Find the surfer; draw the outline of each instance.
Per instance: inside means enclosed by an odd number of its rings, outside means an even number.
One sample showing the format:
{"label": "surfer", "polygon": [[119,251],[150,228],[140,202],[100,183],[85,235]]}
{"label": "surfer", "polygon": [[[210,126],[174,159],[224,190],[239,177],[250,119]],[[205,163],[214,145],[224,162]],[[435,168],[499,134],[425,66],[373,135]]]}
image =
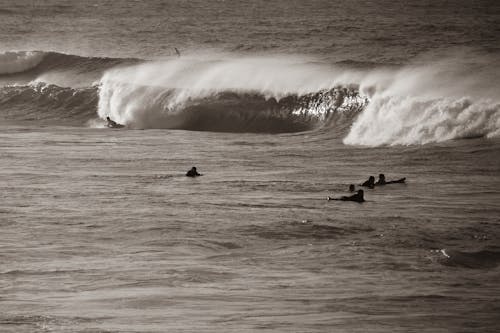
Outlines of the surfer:
{"label": "surfer", "polygon": [[354,184],[350,184],[349,187],[349,192],[354,192],[355,190],[355,185]]}
{"label": "surfer", "polygon": [[350,196],[343,196],[339,198],[332,198],[328,196],[327,199],[328,200],[347,201],[354,201],[360,203],[364,202],[364,191],[362,190],[358,190],[357,193],[354,194]]}
{"label": "surfer", "polygon": [[122,126],[118,124],[114,121],[108,116],[106,117],[107,123],[107,127],[112,128],[116,128]]}
{"label": "surfer", "polygon": [[179,58],[181,55],[180,51],[175,47],[174,48],[176,53]]}
{"label": "surfer", "polygon": [[406,178],[401,178],[397,180],[390,181],[386,181],[385,176],[384,174],[379,174],[379,178],[377,182],[374,184],[377,186],[389,184],[398,183],[404,183]]}
{"label": "surfer", "polygon": [[186,174],[187,177],[193,177],[193,178],[198,176],[202,176],[202,174],[199,174],[197,171],[196,167],[192,167]]}
{"label": "surfer", "polygon": [[375,178],[374,176],[370,176],[368,180],[361,184],[361,186],[371,188],[369,189],[373,189],[375,184]]}

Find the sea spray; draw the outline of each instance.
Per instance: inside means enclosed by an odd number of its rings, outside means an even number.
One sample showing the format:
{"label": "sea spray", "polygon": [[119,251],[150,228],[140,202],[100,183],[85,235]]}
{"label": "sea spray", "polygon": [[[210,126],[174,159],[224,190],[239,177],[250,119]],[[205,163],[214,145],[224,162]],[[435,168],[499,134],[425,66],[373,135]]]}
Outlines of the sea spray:
{"label": "sea spray", "polygon": [[449,58],[433,64],[421,64],[383,72],[377,71],[370,73],[360,83],[360,91],[371,96],[371,102],[354,122],[351,128],[343,143],[373,146],[401,144],[422,144],[462,138],[479,137],[495,137],[500,135],[500,101],[497,93],[500,89],[494,78],[500,68],[499,63],[478,57],[473,64],[454,58]]}

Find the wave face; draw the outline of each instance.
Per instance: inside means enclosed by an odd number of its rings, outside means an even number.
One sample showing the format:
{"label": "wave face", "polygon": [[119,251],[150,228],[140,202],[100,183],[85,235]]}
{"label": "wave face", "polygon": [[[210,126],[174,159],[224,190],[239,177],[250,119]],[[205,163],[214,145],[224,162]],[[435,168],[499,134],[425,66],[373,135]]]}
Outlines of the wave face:
{"label": "wave face", "polygon": [[97,109],[97,97],[98,99],[97,87],[79,88],[67,88],[41,82],[34,82],[27,85],[17,85],[7,86],[0,88],[0,102],[1,116],[4,120],[11,121],[33,121],[52,124],[65,124],[80,125],[95,117],[95,113]]}
{"label": "wave face", "polygon": [[118,122],[134,128],[163,128],[197,130],[240,132],[293,132],[310,130],[323,126],[343,114],[351,121],[353,116],[362,110],[366,101],[359,95],[355,86],[346,87],[337,80],[332,70],[327,70],[322,66],[306,63],[302,60],[287,57],[275,58],[254,57],[199,60],[193,57],[170,61],[149,63],[108,71],[100,81],[100,88],[98,114],[102,118],[109,116]]}

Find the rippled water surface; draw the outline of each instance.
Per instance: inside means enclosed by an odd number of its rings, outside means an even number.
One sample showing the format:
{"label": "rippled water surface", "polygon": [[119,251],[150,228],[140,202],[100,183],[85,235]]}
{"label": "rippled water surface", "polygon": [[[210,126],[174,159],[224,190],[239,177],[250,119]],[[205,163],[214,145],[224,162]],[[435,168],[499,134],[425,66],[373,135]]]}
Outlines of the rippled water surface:
{"label": "rippled water surface", "polygon": [[[1,268],[0,329],[5,332],[64,332],[267,331],[431,332],[468,331],[494,332],[499,329],[498,312],[500,250],[499,245],[499,142],[481,139],[415,147],[355,148],[342,145],[338,139],[325,140],[324,134],[300,135],[225,134],[163,130],[129,131],[96,129],[3,127],[1,135]],[[346,194],[347,186],[384,171],[388,178],[407,176],[407,183],[366,190],[366,203],[330,202],[324,198]],[[204,176],[194,179],[186,178],[183,173],[194,164]]]}
{"label": "rippled water surface", "polygon": [[[1,0],[0,9],[0,333],[203,332],[444,332],[496,333],[500,331],[500,39],[500,1],[490,0],[464,1],[315,0],[265,1],[103,0]],[[406,177],[406,183],[365,189],[365,203],[326,201],[327,196],[349,195],[348,187],[384,172],[388,180]],[[123,125],[121,130],[106,128],[106,116]],[[192,179],[184,175],[194,165],[204,176]]]}

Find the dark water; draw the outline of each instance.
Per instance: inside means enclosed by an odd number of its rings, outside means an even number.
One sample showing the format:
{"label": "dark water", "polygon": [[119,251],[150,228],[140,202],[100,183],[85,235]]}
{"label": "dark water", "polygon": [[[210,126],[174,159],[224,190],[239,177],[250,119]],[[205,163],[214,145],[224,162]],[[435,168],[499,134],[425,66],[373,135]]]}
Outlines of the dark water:
{"label": "dark water", "polygon": [[[500,304],[500,197],[499,4],[495,1],[334,1],[188,1],[3,1],[0,11],[0,332],[498,332]],[[365,190],[366,203],[327,201],[325,197],[347,195],[347,187],[384,172],[389,180],[406,176],[408,182]],[[104,128],[106,115],[126,126],[120,130]],[[192,180],[183,175],[194,164],[204,176]]]}
{"label": "dark water", "polygon": [[467,1],[411,1],[397,2],[385,0],[325,1],[318,0],[306,1],[184,1],[180,0],[164,1],[85,1],[25,1],[3,0],[2,5],[2,46],[5,50],[18,49],[28,50],[39,49],[89,55],[151,58],[159,56],[174,55],[172,47],[195,52],[206,49],[232,51],[258,51],[283,52],[295,54],[318,54],[327,60],[393,63],[404,63],[409,59],[424,52],[453,47],[477,47],[490,52],[498,53],[499,16],[500,10],[498,2],[493,0]]}

